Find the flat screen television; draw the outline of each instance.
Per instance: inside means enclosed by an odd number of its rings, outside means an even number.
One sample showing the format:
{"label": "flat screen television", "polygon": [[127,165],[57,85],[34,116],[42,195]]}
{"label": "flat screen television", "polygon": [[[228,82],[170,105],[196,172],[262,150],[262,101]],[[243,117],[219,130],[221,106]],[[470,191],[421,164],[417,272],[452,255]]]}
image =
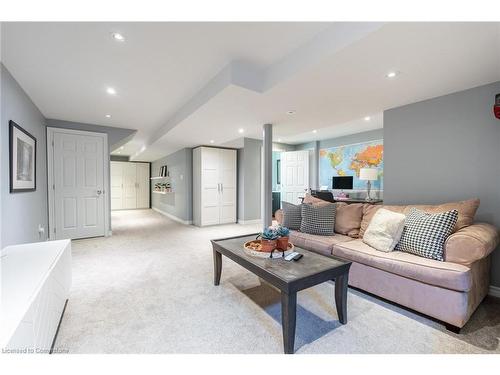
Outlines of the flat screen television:
{"label": "flat screen television", "polygon": [[332,178],[332,189],[341,190],[352,190],[353,188],[353,176],[335,176],[333,177]]}

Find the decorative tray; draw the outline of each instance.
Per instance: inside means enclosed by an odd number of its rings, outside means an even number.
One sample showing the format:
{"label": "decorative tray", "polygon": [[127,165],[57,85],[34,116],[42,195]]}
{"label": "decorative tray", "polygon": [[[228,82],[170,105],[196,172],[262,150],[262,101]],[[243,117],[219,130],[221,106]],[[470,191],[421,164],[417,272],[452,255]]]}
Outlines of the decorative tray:
{"label": "decorative tray", "polygon": [[283,251],[279,249],[274,250],[272,253],[263,251],[260,250],[261,246],[261,240],[253,240],[245,243],[244,246],[244,250],[246,254],[257,257],[274,259],[281,258],[293,252],[294,247],[293,243],[289,242],[287,251]]}

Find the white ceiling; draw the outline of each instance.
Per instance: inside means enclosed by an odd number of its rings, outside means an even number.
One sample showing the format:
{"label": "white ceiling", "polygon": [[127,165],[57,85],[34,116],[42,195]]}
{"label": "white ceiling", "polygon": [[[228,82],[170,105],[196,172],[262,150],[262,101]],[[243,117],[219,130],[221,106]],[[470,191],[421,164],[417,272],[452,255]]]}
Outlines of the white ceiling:
{"label": "white ceiling", "polygon": [[[382,110],[500,80],[500,23],[490,23],[189,23],[3,23],[2,38],[2,61],[46,117],[74,121],[137,129],[138,133],[122,152],[141,160],[153,160],[182,148],[205,144],[225,144],[242,136],[237,130],[243,127],[245,136],[260,138],[262,123],[274,123],[275,139],[294,144],[364,131],[382,127]],[[127,40],[122,43],[113,40],[110,35],[114,30],[122,33]],[[384,76],[391,69],[402,73],[391,81]],[[117,96],[108,96],[105,90],[109,85],[117,89]],[[367,115],[372,116],[370,121],[362,120]],[[104,117],[108,113],[112,114],[111,120]],[[294,109],[295,115],[285,114]]]}

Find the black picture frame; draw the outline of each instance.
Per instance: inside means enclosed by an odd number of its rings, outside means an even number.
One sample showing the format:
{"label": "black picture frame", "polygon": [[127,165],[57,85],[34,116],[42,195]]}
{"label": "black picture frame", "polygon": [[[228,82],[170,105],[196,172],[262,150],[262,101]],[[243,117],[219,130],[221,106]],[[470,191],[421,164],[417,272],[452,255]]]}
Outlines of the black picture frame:
{"label": "black picture frame", "polygon": [[[20,126],[11,119],[9,122],[9,171],[10,193],[27,192],[31,192],[36,191],[36,167],[37,141],[35,137]],[[14,135],[15,129],[23,133],[33,141],[33,162],[32,166],[33,170],[33,186],[25,188],[18,188],[14,187],[15,181],[14,171],[15,173],[14,163],[16,163],[16,172],[17,170],[17,155],[14,155]]]}

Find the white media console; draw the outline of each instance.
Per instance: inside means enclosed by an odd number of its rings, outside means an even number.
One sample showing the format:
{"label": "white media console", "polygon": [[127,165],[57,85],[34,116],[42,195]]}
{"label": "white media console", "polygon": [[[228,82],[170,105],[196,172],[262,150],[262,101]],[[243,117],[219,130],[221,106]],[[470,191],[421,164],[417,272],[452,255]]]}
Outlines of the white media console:
{"label": "white media console", "polygon": [[71,283],[71,240],[60,240],[11,246],[2,249],[0,261],[1,283],[1,303],[0,316],[1,320],[0,345],[4,353],[48,353],[51,349],[69,294]]}

